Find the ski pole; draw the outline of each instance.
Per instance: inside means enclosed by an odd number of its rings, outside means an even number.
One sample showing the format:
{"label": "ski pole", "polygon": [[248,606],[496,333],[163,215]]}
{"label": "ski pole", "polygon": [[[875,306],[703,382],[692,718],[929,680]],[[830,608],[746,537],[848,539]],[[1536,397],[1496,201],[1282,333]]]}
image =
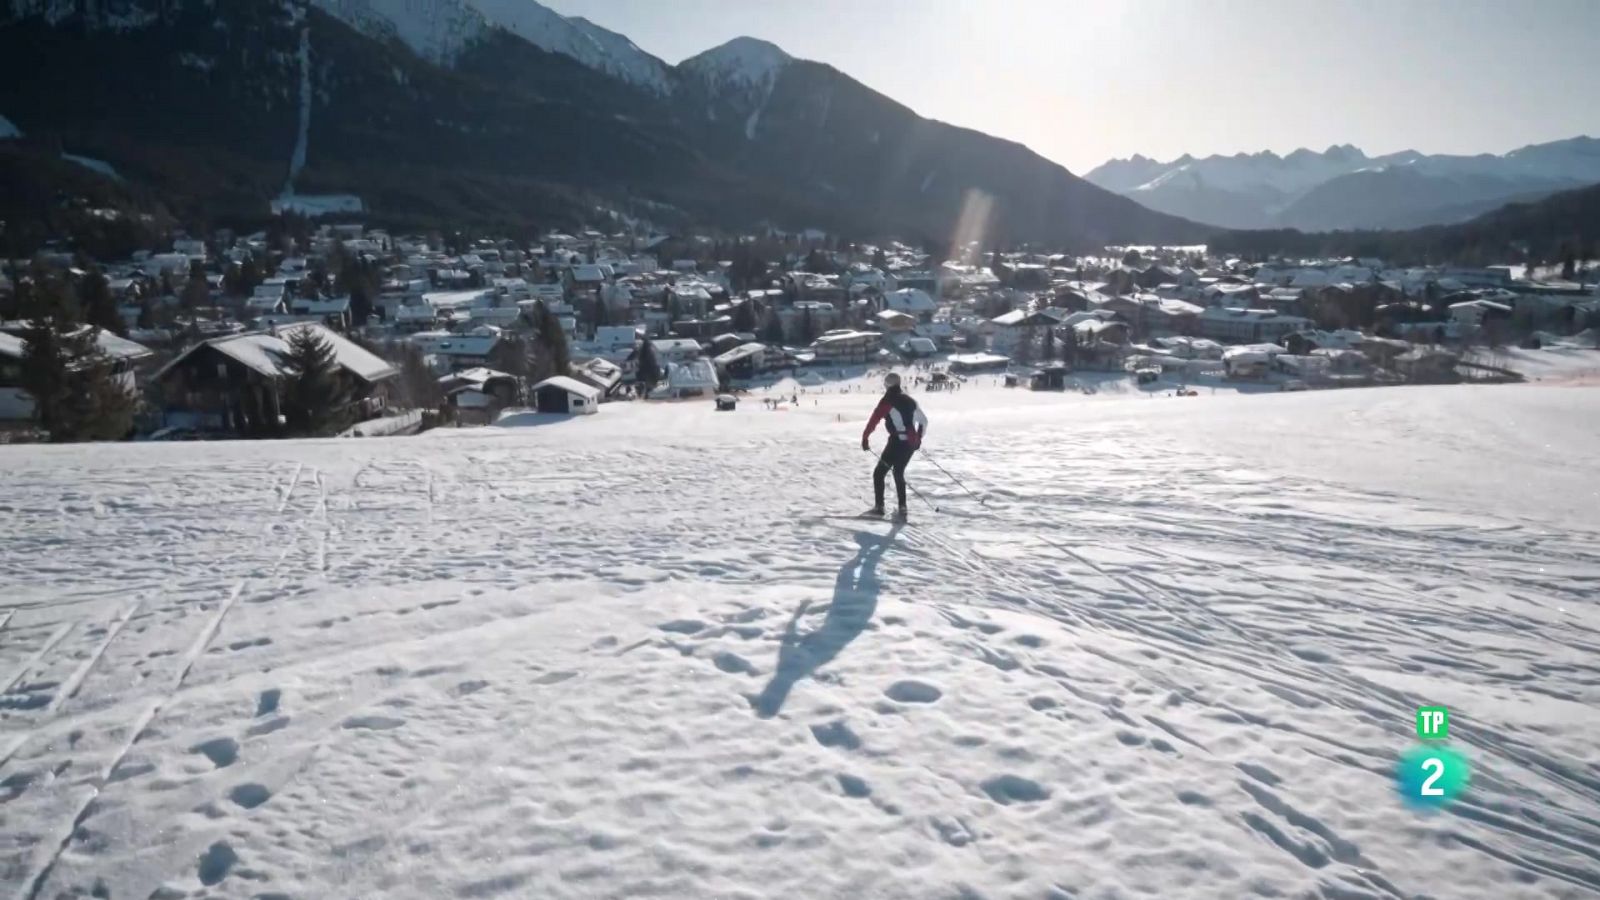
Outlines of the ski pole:
{"label": "ski pole", "polygon": [[964,491],[974,498],[979,500],[980,505],[986,505],[987,499],[974,492],[942,466],[924,451],[923,454],[925,459]]}
{"label": "ski pole", "polygon": [[934,512],[939,512],[939,508],[930,501],[923,495],[911,484],[907,482],[906,486],[911,492],[925,503]]}

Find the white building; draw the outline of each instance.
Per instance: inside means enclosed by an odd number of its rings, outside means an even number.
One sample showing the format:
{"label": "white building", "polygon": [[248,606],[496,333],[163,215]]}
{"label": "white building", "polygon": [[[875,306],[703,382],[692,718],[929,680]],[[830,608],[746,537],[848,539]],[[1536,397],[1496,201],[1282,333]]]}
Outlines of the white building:
{"label": "white building", "polygon": [[1197,317],[1197,328],[1202,336],[1221,341],[1244,342],[1266,342],[1279,340],[1285,335],[1312,327],[1314,323],[1306,318],[1281,314],[1272,310],[1213,307],[1207,309]]}
{"label": "white building", "polygon": [[569,376],[556,375],[545,379],[532,386],[530,394],[534,406],[539,412],[573,414],[593,414],[598,411],[601,390]]}

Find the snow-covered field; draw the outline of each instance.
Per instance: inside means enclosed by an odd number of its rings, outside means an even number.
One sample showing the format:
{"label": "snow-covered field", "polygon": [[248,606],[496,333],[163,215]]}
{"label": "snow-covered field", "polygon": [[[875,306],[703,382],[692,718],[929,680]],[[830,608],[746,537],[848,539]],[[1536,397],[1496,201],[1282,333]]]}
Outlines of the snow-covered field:
{"label": "snow-covered field", "polygon": [[[17,897],[1218,897],[1582,898],[1600,891],[1600,391],[1535,385],[1106,399],[1008,391],[977,382],[954,394],[925,394],[931,458],[989,499],[981,506],[922,458],[913,462],[914,502],[910,526],[819,517],[866,507],[869,462],[857,439],[873,395],[807,392],[796,407],[613,404],[594,416],[527,427],[340,441],[0,448],[6,478],[0,539],[0,881]],[[1390,773],[1424,703],[1449,706],[1453,741],[1475,764],[1470,793],[1447,812],[1425,816],[1401,804]]]}

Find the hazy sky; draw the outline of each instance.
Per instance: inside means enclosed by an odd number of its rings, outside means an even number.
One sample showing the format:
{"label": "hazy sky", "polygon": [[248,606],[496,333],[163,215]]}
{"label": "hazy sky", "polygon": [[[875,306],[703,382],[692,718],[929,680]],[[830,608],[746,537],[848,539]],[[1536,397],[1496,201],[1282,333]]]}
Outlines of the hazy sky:
{"label": "hazy sky", "polygon": [[1112,157],[1278,151],[1351,143],[1372,154],[1411,149],[1432,153],[1502,152],[1523,145],[1600,131],[1600,0],[1130,0],[1121,3],[1072,0],[540,0],[561,13],[582,15],[629,38],[671,64],[742,34],[773,41],[794,56],[825,62],[930,117],[1016,140],[1080,173]]}

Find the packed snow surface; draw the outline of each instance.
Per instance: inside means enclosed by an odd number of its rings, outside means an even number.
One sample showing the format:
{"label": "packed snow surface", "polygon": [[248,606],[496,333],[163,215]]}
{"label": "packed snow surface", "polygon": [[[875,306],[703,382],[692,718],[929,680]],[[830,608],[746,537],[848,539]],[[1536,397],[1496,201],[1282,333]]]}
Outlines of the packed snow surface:
{"label": "packed snow surface", "polygon": [[[984,375],[954,393],[917,393],[932,419],[926,454],[912,461],[912,525],[825,517],[865,507],[869,463],[858,434],[876,393],[813,387],[773,412],[753,396],[728,413],[707,402],[605,405],[598,416],[390,439],[0,448],[7,479],[0,545],[0,880],[18,897],[1217,897],[1585,898],[1600,889],[1600,390],[1542,385],[1379,389],[1268,395],[1036,394],[1002,389]],[[1402,805],[1390,774],[1424,703],[1449,707],[1451,740],[1476,767],[1464,801],[1425,816]],[[931,463],[988,499],[981,505]]]}

